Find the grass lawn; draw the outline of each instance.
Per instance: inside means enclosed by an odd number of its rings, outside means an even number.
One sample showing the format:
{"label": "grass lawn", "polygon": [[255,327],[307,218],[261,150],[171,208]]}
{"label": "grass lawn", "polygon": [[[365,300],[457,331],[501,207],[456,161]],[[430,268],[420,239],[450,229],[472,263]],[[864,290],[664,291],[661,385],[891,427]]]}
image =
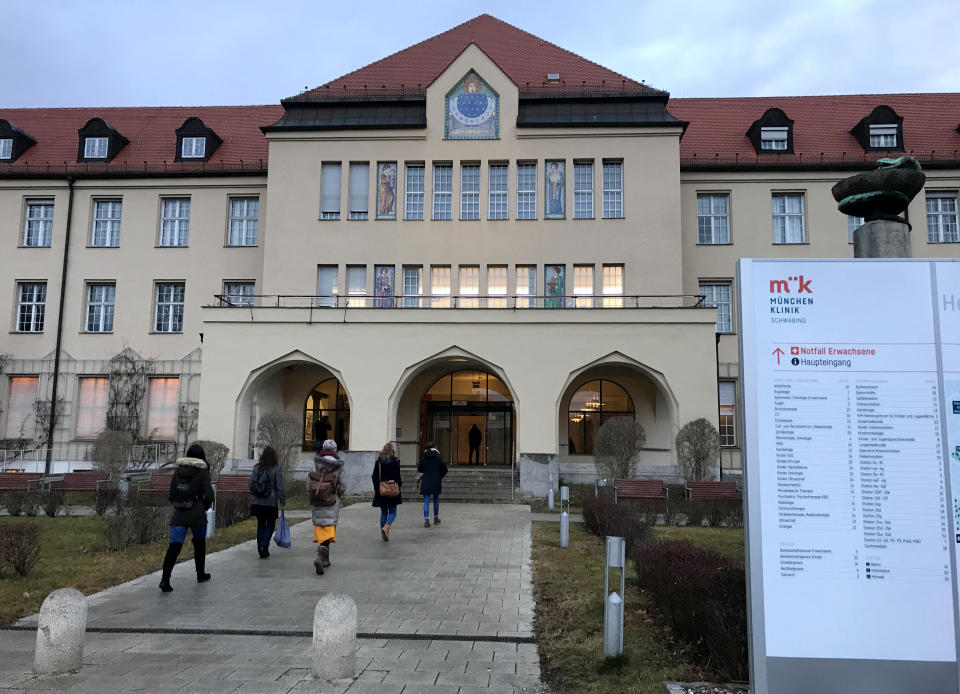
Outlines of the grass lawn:
{"label": "grass lawn", "polygon": [[[570,548],[559,548],[559,523],[533,523],[532,543],[536,605],[535,625],[541,656],[541,675],[559,692],[565,694],[665,694],[664,680],[691,681],[713,680],[713,675],[692,661],[684,646],[678,642],[648,612],[651,603],[636,587],[634,569],[629,565],[626,578],[624,656],[617,662],[605,663],[602,657],[603,623],[604,548],[600,539],[588,533],[581,523],[570,524]],[[709,533],[716,529],[703,528]]]}
{"label": "grass lawn", "polygon": [[[0,525],[36,523],[42,527],[40,559],[26,577],[21,578],[10,568],[6,568],[0,581],[0,622],[17,619],[37,612],[44,598],[55,589],[72,586],[87,595],[160,569],[168,540],[141,545],[132,545],[125,550],[116,552],[106,549],[103,537],[103,519],[99,517],[62,517],[50,518],[0,517]],[[252,519],[224,528],[218,528],[207,544],[207,554],[256,538],[256,521]],[[193,561],[193,545],[188,540],[180,554],[179,561]],[[290,519],[291,525],[303,519]]]}
{"label": "grass lawn", "polygon": [[745,558],[744,528],[672,526],[656,526],[654,530],[659,540],[686,540],[696,545],[719,553],[732,560],[743,562]]}

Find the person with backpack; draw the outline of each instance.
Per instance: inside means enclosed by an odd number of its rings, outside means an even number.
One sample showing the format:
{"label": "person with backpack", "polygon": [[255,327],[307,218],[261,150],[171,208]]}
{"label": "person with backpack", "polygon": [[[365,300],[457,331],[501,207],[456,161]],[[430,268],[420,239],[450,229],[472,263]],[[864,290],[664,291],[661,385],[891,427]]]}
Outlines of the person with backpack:
{"label": "person with backpack", "polygon": [[389,541],[389,534],[391,526],[395,521],[397,513],[397,505],[402,504],[400,462],[391,443],[387,442],[383,447],[375,462],[372,478],[374,493],[372,505],[380,508],[380,519],[381,537],[384,542]]}
{"label": "person with backpack", "polygon": [[252,498],[250,515],[257,519],[257,542],[258,552],[261,559],[269,558],[269,548],[279,513],[278,508],[285,506],[286,499],[282,472],[275,449],[267,445],[262,452],[259,461],[252,471],[248,485]]}
{"label": "person with backpack", "polygon": [[211,574],[205,571],[206,513],[215,500],[204,449],[199,444],[193,443],[186,452],[186,456],[178,459],[175,471],[171,479],[168,498],[173,508],[170,524],[170,542],[163,562],[161,582],[158,587],[164,592],[171,592],[170,576],[186,538],[187,528],[191,531],[197,582],[202,583],[211,580]]}
{"label": "person with backpack", "polygon": [[318,446],[318,451],[314,460],[316,469],[308,474],[308,487],[310,500],[312,507],[312,520],[314,527],[314,542],[318,543],[318,552],[314,562],[315,570],[318,575],[324,575],[324,569],[330,566],[330,544],[336,542],[336,527],[338,522],[342,496],[345,490],[342,483],[343,461],[337,457],[337,442],[328,439]]}
{"label": "person with backpack", "polygon": [[448,469],[440,453],[432,441],[427,443],[427,447],[421,455],[417,469],[422,475],[420,486],[420,493],[423,497],[424,527],[430,527],[429,512],[430,500],[432,496],[434,513],[434,525],[439,525],[441,521],[438,515],[439,505],[439,499],[442,489],[442,479],[447,473]]}

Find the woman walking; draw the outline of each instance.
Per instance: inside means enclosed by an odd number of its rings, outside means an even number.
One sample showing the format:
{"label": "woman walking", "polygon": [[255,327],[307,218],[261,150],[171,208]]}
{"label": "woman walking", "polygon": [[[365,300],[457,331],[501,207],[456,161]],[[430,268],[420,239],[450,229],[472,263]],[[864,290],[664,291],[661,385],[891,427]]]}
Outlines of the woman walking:
{"label": "woman walking", "polygon": [[[397,505],[402,504],[400,462],[391,443],[387,442],[381,450],[375,463],[372,475],[374,494],[372,506],[380,508],[380,519],[381,537],[384,542],[389,541],[389,534],[391,526],[395,521],[397,513]],[[390,495],[395,485],[395,495]],[[396,485],[388,484],[393,481]]]}
{"label": "woman walking", "polygon": [[186,538],[187,528],[191,531],[197,582],[202,583],[210,580],[212,575],[205,571],[206,512],[215,500],[204,449],[195,442],[187,451],[186,456],[178,459],[176,468],[171,480],[168,498],[174,510],[170,522],[170,541],[162,566],[162,576],[159,588],[164,592],[171,592],[170,576]]}
{"label": "woman walking", "polygon": [[330,544],[336,542],[336,531],[344,488],[341,480],[344,462],[337,457],[337,443],[328,439],[318,446],[318,451],[314,460],[316,469],[308,474],[309,495],[312,507],[312,522],[315,527],[314,542],[318,543],[318,552],[314,562],[317,575],[324,575],[324,569],[330,566]]}
{"label": "woman walking", "polygon": [[442,479],[447,473],[448,468],[440,453],[432,441],[427,443],[427,447],[421,455],[417,469],[422,475],[420,487],[420,493],[423,497],[424,527],[430,527],[429,513],[430,499],[433,498],[434,525],[440,525],[439,510],[439,499],[442,489]]}
{"label": "woman walking", "polygon": [[278,507],[284,507],[286,499],[282,472],[275,449],[267,445],[262,452],[258,463],[252,471],[248,485],[252,498],[250,515],[257,519],[257,548],[261,559],[269,558],[269,547],[279,514]]}

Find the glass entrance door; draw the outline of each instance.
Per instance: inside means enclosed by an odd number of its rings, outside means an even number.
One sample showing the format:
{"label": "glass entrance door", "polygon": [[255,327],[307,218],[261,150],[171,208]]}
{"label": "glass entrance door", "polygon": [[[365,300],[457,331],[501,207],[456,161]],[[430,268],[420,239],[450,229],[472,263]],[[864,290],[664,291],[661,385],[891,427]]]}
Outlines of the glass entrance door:
{"label": "glass entrance door", "polygon": [[513,415],[511,406],[498,405],[495,410],[488,406],[452,405],[444,403],[424,403],[424,444],[432,440],[445,460],[452,465],[509,465],[513,455]]}

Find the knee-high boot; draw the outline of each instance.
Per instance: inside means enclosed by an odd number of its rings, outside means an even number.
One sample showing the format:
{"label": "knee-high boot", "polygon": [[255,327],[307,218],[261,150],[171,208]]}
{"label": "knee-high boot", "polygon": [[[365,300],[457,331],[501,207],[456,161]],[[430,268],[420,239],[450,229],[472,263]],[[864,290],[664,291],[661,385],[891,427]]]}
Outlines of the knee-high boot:
{"label": "knee-high boot", "polygon": [[194,537],[192,541],[194,549],[194,558],[198,584],[211,580],[211,574],[205,572],[205,549],[206,539],[202,537],[200,538]]}
{"label": "knee-high boot", "polygon": [[163,592],[168,592],[173,591],[170,582],[170,577],[177,558],[182,548],[183,544],[178,542],[170,542],[166,553],[164,559],[162,567],[162,575],[159,587]]}

